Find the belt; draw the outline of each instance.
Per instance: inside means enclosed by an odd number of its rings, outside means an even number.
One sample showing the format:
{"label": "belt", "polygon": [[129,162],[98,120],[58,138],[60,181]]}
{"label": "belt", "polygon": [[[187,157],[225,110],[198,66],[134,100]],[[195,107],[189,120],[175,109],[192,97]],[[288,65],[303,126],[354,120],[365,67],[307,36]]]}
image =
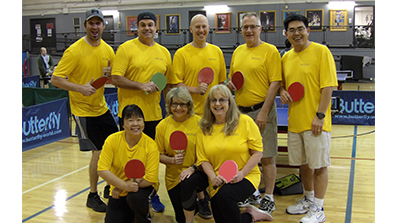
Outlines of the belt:
{"label": "belt", "polygon": [[260,102],[262,103],[259,103],[249,107],[238,106],[239,110],[243,113],[246,113],[257,110],[261,108],[263,106],[264,102]]}

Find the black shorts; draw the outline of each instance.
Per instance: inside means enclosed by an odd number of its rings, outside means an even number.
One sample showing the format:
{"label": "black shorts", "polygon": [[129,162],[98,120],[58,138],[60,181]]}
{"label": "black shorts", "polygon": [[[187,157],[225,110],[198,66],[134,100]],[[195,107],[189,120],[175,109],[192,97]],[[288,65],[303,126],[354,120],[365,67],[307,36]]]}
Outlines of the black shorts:
{"label": "black shorts", "polygon": [[118,128],[113,116],[109,110],[101,116],[93,117],[80,117],[73,115],[75,121],[77,126],[77,134],[78,134],[80,150],[82,151],[101,150],[106,138],[113,133],[118,132]]}

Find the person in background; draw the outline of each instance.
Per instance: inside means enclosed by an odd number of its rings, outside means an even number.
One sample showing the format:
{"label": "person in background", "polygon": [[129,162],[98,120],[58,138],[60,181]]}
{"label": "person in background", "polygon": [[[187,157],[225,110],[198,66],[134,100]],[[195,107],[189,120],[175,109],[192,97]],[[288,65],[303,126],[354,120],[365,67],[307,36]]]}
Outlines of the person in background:
{"label": "person in background", "polygon": [[[259,210],[251,205],[247,206],[245,211],[242,215],[237,203],[243,201],[252,194],[257,189],[260,182],[261,174],[258,164],[262,156],[263,145],[262,138],[258,127],[250,116],[240,113],[233,98],[231,91],[224,85],[216,85],[210,89],[205,102],[204,113],[199,123],[199,128],[197,134],[197,152],[198,164],[204,171],[209,179],[211,206],[215,222],[219,223],[223,222],[228,223],[242,223],[253,222],[263,220],[273,220],[272,216]],[[229,183],[226,183],[225,179],[219,175],[220,166],[227,160],[231,160],[235,161],[238,167],[238,171]]]}
{"label": "person in background", "polygon": [[[151,222],[151,218],[149,206],[149,199],[155,195],[159,187],[158,175],[159,169],[159,152],[156,143],[150,137],[143,133],[143,129],[145,128],[144,115],[141,109],[136,105],[128,105],[123,109],[122,114],[121,124],[124,130],[120,131],[109,136],[106,140],[98,164],[98,174],[111,184],[111,196],[108,202],[108,207],[105,218],[105,223],[126,223],[137,222],[144,223]],[[142,179],[135,180],[129,179],[125,176],[124,168],[127,162],[132,159],[137,159],[143,162],[145,169],[145,174]]]}
{"label": "person in background", "polygon": [[[174,86],[185,86],[191,94],[194,104],[194,110],[197,115],[202,115],[204,102],[207,95],[207,91],[213,86],[223,83],[226,79],[226,68],[223,54],[220,48],[212,44],[207,43],[206,41],[210,26],[208,20],[204,15],[199,14],[192,17],[189,29],[193,36],[193,40],[192,42],[177,50],[173,58],[173,68],[174,74],[170,78],[170,83]],[[209,67],[213,69],[214,73],[214,77],[213,82],[209,85],[198,82],[198,72],[205,67]]]}
{"label": "person in background", "polygon": [[[156,32],[156,16],[151,12],[145,11],[138,14],[137,20],[138,28],[138,37],[128,41],[119,46],[116,55],[111,78],[112,82],[118,89],[119,113],[118,115],[121,119],[121,112],[126,105],[131,104],[137,104],[143,111],[146,118],[144,133],[155,140],[156,127],[163,117],[160,103],[161,97],[161,93],[155,83],[150,81],[152,76],[158,72],[162,73],[167,77],[173,73],[172,68],[171,55],[167,49],[154,41],[154,37]],[[156,195],[151,202],[154,212],[160,212],[164,211],[164,205],[161,203],[158,195]],[[163,92],[165,97],[167,91],[167,86]],[[121,130],[124,127],[120,126]]]}
{"label": "person in background", "polygon": [[[112,114],[107,106],[104,95],[104,87],[96,89],[90,84],[96,79],[104,75],[110,76],[111,68],[115,55],[113,49],[105,42],[101,38],[105,26],[102,11],[96,8],[91,8],[86,11],[86,18],[84,24],[86,32],[86,36],[80,39],[73,44],[65,51],[54,72],[51,79],[51,83],[55,86],[68,91],[69,93],[71,111],[78,127],[79,146],[81,151],[92,151],[92,155],[89,167],[90,193],[85,206],[92,208],[94,211],[105,212],[107,207],[105,203],[101,200],[97,192],[97,185],[99,177],[97,171],[97,166],[102,147],[106,138],[113,133],[119,131]],[[108,194],[105,190],[104,195]]]}
{"label": "person in background", "polygon": [[[196,131],[200,117],[194,113],[193,102],[190,94],[185,87],[178,87],[170,90],[166,97],[166,111],[168,116],[159,123],[157,127],[155,141],[157,142],[160,152],[160,162],[166,165],[166,172],[165,176],[166,186],[174,210],[176,221],[180,223],[193,223],[194,216],[196,207],[199,206],[199,215],[203,218],[209,219],[213,217],[209,207],[209,203],[204,200],[205,196],[203,191],[208,187],[208,182],[206,174],[198,169],[196,165]],[[186,136],[188,140],[188,144],[185,151],[174,151],[171,147],[170,136],[176,131],[182,131]],[[198,202],[195,200],[198,196]]]}
{"label": "person in background", "polygon": [[52,58],[48,53],[47,55],[47,50],[45,47],[41,47],[40,52],[41,53],[38,57],[37,60],[37,64],[39,69],[39,73],[42,78],[43,78],[44,84],[45,85],[48,83],[48,82],[49,81],[44,78],[50,75],[51,75],[54,69],[54,64]]}
{"label": "person in background", "polygon": [[293,48],[293,47],[289,40],[287,39],[286,38],[285,43],[286,48],[280,51],[281,58],[282,58],[284,54]]}
{"label": "person in background", "polygon": [[[310,29],[308,26],[308,19],[301,15],[293,15],[286,18],[284,22],[285,32],[287,37],[293,46],[293,50],[291,50],[284,55],[282,61],[283,81],[280,90],[281,102],[285,104],[289,102],[288,119],[288,134],[289,164],[292,165],[300,166],[301,176],[304,187],[304,197],[294,205],[287,207],[286,212],[290,214],[303,214],[308,213],[299,221],[305,223],[313,223],[324,222],[326,219],[323,207],[328,181],[328,172],[327,167],[331,165],[330,152],[332,130],[331,119],[331,99],[333,88],[338,85],[334,58],[329,49],[325,46],[308,40]],[[301,100],[293,102],[291,96],[286,90],[293,82],[299,82],[304,86],[305,94]]]}
{"label": "person in background", "polygon": [[[270,215],[276,208],[273,196],[277,171],[276,167],[275,158],[278,154],[277,135],[277,116],[275,98],[280,86],[281,76],[281,60],[279,52],[275,46],[261,41],[260,36],[261,31],[260,20],[257,14],[253,12],[248,12],[243,15],[242,24],[242,34],[246,42],[235,50],[232,57],[230,69],[230,75],[240,70],[245,76],[244,85],[239,91],[235,91],[235,99],[240,111],[248,115],[254,120],[261,132],[263,143],[263,155],[261,160],[261,164],[263,168],[263,179],[265,186],[265,194],[262,199],[259,191],[257,191],[239,206],[245,206],[249,203],[254,204],[260,204],[259,210],[264,212]],[[231,80],[226,85],[232,90],[237,90]]]}

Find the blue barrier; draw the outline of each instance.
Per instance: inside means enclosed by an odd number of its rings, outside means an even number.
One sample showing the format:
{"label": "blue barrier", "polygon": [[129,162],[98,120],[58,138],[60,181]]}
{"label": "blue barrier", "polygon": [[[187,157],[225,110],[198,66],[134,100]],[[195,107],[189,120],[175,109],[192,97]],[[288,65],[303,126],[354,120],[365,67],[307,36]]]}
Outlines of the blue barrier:
{"label": "blue barrier", "polygon": [[24,151],[40,146],[53,142],[66,138],[70,136],[69,123],[69,118],[67,110],[67,98],[64,98],[53,101],[37,105],[22,108],[22,150]]}
{"label": "blue barrier", "polygon": [[40,77],[37,75],[33,76],[29,76],[25,77],[22,78],[22,87],[35,88],[40,88]]}
{"label": "blue barrier", "polygon": [[340,102],[341,112],[337,114],[332,117],[332,123],[335,124],[360,125],[375,125],[375,91],[334,91],[332,96],[336,96],[340,97]]}

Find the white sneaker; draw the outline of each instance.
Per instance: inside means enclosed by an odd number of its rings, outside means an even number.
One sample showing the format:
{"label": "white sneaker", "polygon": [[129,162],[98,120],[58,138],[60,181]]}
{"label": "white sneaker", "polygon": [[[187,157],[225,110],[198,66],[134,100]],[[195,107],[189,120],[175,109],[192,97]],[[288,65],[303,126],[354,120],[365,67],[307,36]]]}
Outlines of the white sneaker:
{"label": "white sneaker", "polygon": [[317,207],[316,205],[312,204],[309,209],[308,213],[300,220],[300,223],[320,223],[325,222],[326,218],[325,216],[324,209],[322,208]]}
{"label": "white sneaker", "polygon": [[261,194],[256,196],[253,194],[249,196],[246,200],[242,202],[238,202],[238,206],[241,207],[239,208],[246,207],[251,204],[253,205],[257,205],[260,204],[262,197],[261,199]]}
{"label": "white sneaker", "polygon": [[310,207],[313,203],[313,202],[307,199],[305,195],[302,199],[298,200],[297,201],[296,199],[297,203],[291,206],[288,206],[286,210],[287,213],[290,214],[296,215],[297,214],[303,214],[307,213]]}

